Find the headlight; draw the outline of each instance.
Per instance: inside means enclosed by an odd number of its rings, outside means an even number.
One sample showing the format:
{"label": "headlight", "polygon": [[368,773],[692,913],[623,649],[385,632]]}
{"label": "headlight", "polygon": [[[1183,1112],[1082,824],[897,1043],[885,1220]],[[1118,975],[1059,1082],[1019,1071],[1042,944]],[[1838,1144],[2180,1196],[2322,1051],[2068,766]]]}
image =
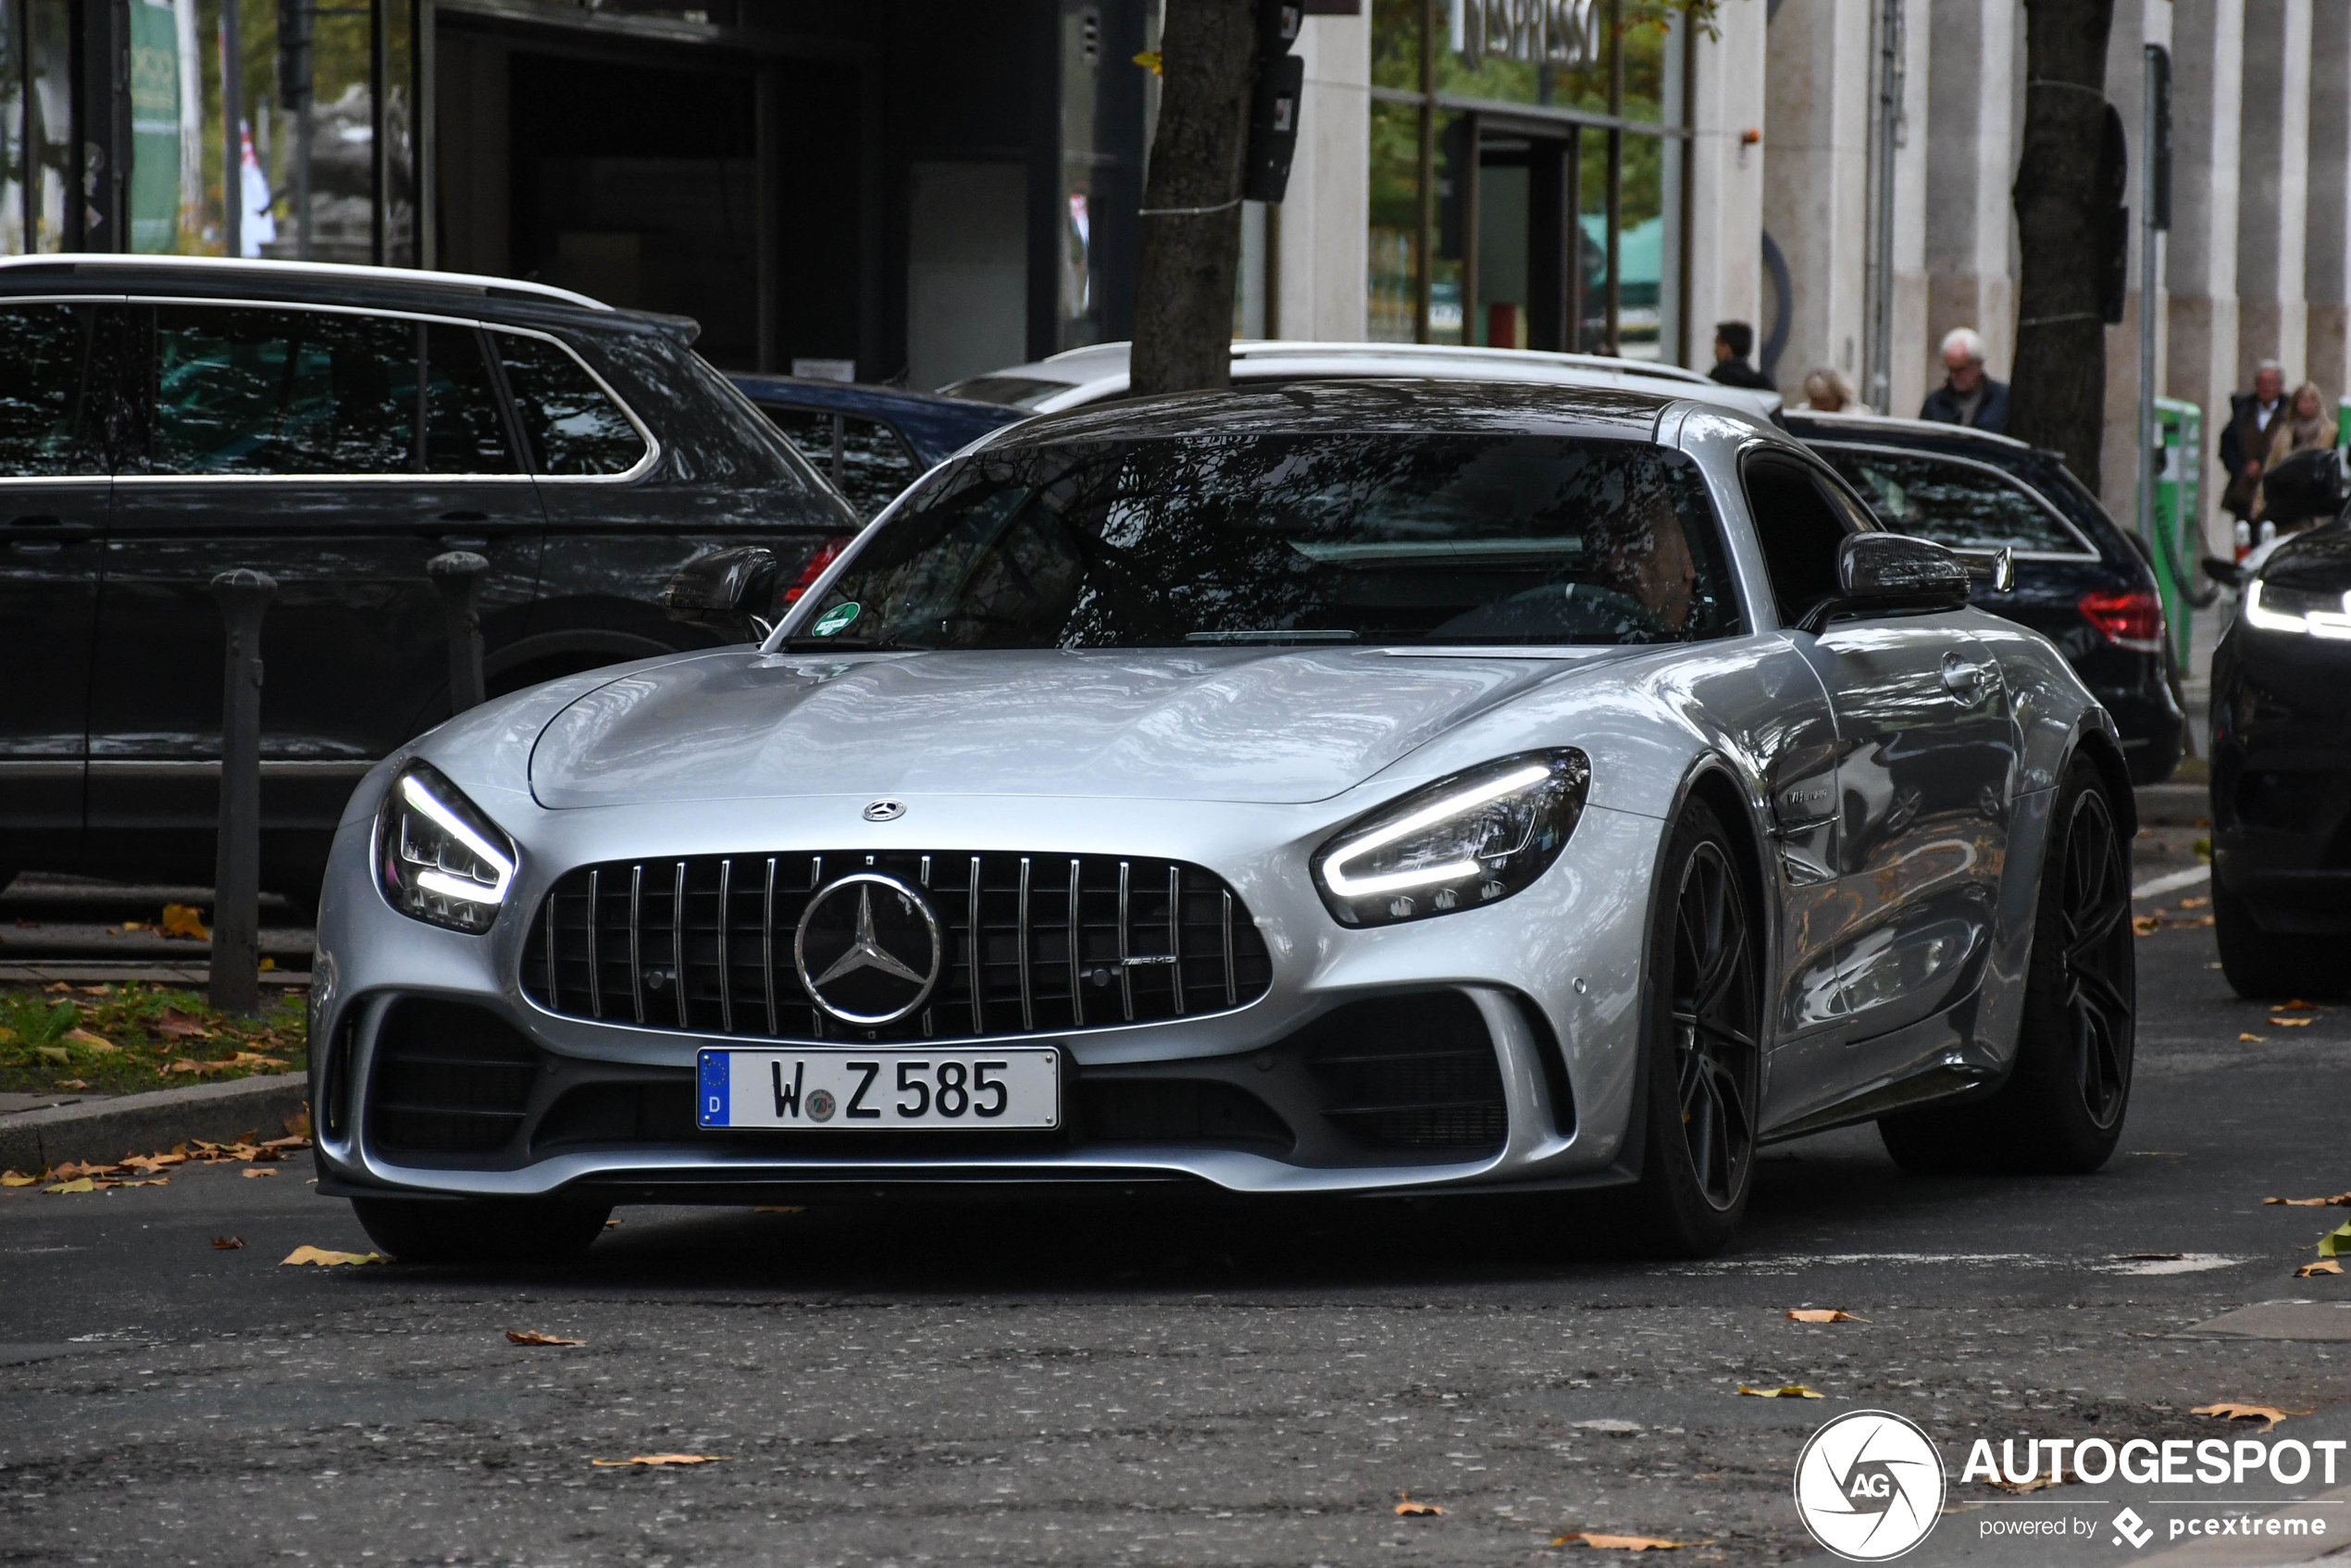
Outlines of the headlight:
{"label": "headlight", "polygon": [[1588,759],[1579,751],[1564,749],[1513,756],[1437,781],[1350,825],[1314,852],[1312,869],[1318,890],[1337,921],[1350,926],[1378,926],[1418,919],[1492,902],[1526,888],[1559,857],[1581,814],[1588,782]]}
{"label": "headlight", "polygon": [[379,812],[374,855],[380,887],[395,910],[425,922],[473,933],[486,932],[494,922],[512,885],[517,856],[513,841],[437,770],[417,763],[397,777]]}
{"label": "headlight", "polygon": [[2346,593],[2284,587],[2257,579],[2247,591],[2245,616],[2252,627],[2265,630],[2307,634],[2328,639],[2351,641],[2351,593]]}

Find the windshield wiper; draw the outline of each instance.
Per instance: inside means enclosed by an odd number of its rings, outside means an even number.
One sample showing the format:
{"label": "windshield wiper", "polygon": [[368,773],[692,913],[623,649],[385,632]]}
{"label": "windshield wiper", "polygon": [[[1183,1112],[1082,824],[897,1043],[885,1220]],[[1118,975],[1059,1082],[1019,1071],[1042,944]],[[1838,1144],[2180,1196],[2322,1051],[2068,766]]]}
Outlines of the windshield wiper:
{"label": "windshield wiper", "polygon": [[893,638],[862,639],[815,635],[799,635],[783,639],[776,646],[776,651],[791,652],[815,652],[836,651],[876,652],[929,651],[927,645],[907,642]]}

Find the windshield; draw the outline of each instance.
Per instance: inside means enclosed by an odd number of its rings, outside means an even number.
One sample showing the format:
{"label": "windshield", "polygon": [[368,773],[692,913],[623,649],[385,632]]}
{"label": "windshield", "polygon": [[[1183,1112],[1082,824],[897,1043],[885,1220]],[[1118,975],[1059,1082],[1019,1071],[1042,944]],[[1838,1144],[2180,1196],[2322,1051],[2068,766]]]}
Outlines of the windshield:
{"label": "windshield", "polygon": [[1739,629],[1723,548],[1703,482],[1687,456],[1640,443],[1514,434],[1205,434],[986,451],[944,472],[859,547],[845,571],[790,627],[799,637],[885,646],[955,648],[1090,648],[1276,642],[1650,644],[1723,636]]}
{"label": "windshield", "polygon": [[940,395],[1016,407],[1033,408],[1050,398],[1070,390],[1074,383],[1051,380],[998,375],[968,379],[939,389]]}

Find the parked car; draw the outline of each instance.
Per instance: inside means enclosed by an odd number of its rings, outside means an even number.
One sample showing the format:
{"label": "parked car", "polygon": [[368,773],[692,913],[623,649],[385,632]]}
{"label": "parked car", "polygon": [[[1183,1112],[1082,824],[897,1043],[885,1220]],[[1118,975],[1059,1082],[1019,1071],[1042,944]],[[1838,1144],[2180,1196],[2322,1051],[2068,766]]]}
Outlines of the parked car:
{"label": "parked car", "polygon": [[[1910,1167],[2096,1169],[2121,1136],[2133,1067],[2132,797],[2111,721],[2046,639],[1969,606],[1965,566],[1938,543],[1891,534],[1817,455],[1763,423],[1679,397],[1484,383],[1393,380],[1156,397],[1014,425],[925,479],[815,581],[765,641],[556,681],[461,716],[385,760],[344,811],[320,915],[314,1095],[320,1184],[403,1260],[577,1253],[617,1201],[747,1203],[786,1195],[1154,1186],[1266,1194],[1621,1188],[1660,1251],[1707,1251],[1735,1227],[1764,1142],[1871,1119]],[[680,576],[679,602],[734,616],[758,576],[708,557]]]}
{"label": "parked car", "polygon": [[691,323],[613,309],[572,292],[508,280],[354,267],[123,255],[44,255],[0,261],[0,653],[12,695],[0,707],[0,884],[23,868],[207,881],[213,863],[224,630],[207,583],[221,570],[250,566],[278,582],[262,634],[264,885],[308,897],[349,790],[383,755],[449,713],[447,635],[426,561],[459,548],[489,558],[481,593],[489,687],[504,692],[583,668],[711,643],[712,633],[668,618],[660,595],[681,563],[710,547],[762,543],[792,570],[861,520],[740,393],[690,351]]}
{"label": "parked car", "polygon": [[2216,650],[2211,678],[2213,909],[2221,965],[2233,989],[2247,997],[2276,1001],[2298,996],[2335,999],[2351,990],[2351,524],[2340,519],[2277,541],[2249,570],[2208,559],[2208,573],[2242,590],[2238,611]]}
{"label": "parked car", "polygon": [[2014,561],[2014,583],[2008,591],[1979,580],[1975,599],[1979,606],[2041,632],[2058,646],[2119,727],[2134,783],[2157,783],[2171,775],[2183,750],[2187,727],[2154,568],[2138,536],[2118,525],[2056,454],[2001,435],[1925,421],[1797,412],[1786,416],[1785,427],[1827,459],[1871,504],[1888,527],[1975,554],[2006,548]]}
{"label": "parked car", "polygon": [[871,518],[923,473],[976,439],[1031,415],[1026,408],[865,384],[739,371],[728,378],[820,468],[863,516]]}
{"label": "parked car", "polygon": [[[1695,371],[1667,364],[1586,355],[1405,343],[1243,340],[1232,344],[1231,378],[1234,384],[1364,378],[1438,378],[1464,381],[1490,380],[1653,392],[1712,403],[1766,418],[1776,418],[1783,403],[1776,392],[1726,387]],[[1116,342],[1070,350],[1044,359],[963,380],[939,390],[945,395],[1023,409],[1033,414],[1060,412],[1128,395],[1130,343]]]}

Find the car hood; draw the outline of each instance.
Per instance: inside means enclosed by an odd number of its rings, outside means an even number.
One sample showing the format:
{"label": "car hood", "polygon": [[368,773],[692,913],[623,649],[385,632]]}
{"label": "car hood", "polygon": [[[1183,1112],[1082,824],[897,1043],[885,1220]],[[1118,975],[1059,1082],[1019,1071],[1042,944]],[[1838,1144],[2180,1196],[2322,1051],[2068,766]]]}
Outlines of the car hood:
{"label": "car hood", "polygon": [[1230,649],[1207,651],[952,652],[857,657],[725,651],[639,668],[571,703],[544,728],[530,756],[530,791],[547,808],[809,795],[948,792],[1296,803],[1329,798],[1362,781],[1451,728],[1580,663],[1631,650],[1561,650],[1559,657],[1399,656],[1374,650]]}

